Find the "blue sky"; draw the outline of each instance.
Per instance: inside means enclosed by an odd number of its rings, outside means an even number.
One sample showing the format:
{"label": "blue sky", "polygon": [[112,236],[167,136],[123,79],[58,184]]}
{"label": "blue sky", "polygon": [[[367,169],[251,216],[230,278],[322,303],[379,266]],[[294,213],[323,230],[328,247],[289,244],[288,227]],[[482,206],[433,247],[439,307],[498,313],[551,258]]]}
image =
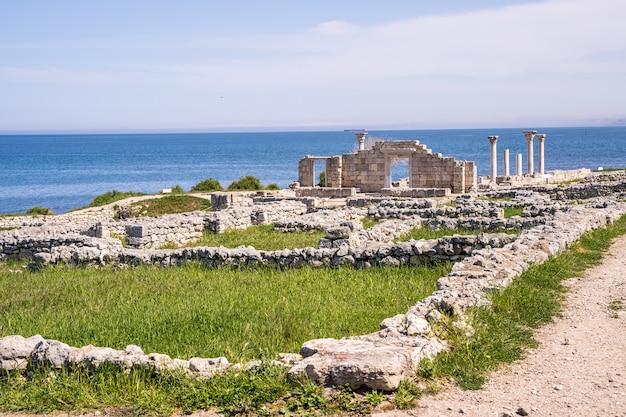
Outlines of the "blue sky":
{"label": "blue sky", "polygon": [[0,132],[74,132],[331,130],[358,127],[385,129],[604,125],[626,120],[626,0],[477,0],[401,1],[335,0],[297,1],[189,0],[182,1],[136,0],[132,1],[0,0]]}

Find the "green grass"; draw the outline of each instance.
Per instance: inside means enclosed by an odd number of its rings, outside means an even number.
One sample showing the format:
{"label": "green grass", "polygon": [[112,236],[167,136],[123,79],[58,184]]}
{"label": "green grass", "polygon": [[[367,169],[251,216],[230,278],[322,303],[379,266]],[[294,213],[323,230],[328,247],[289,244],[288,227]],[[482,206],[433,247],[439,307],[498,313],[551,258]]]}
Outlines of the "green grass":
{"label": "green grass", "polygon": [[565,288],[561,283],[564,279],[582,275],[584,270],[600,263],[604,252],[608,249],[613,238],[626,233],[626,215],[609,227],[589,232],[562,254],[542,264],[531,267],[506,288],[493,294],[491,298],[493,304],[492,308],[478,308],[469,312],[476,334],[469,339],[450,326],[446,329],[452,350],[441,354],[435,359],[430,376],[437,380],[445,380],[452,378],[462,387],[468,389],[479,389],[484,382],[487,373],[496,369],[502,363],[508,363],[521,358],[526,348],[535,347],[537,343],[533,336],[534,329],[549,322],[561,311]]}
{"label": "green grass", "polygon": [[504,208],[504,218],[509,218],[515,216],[519,216],[521,217],[523,213],[523,207],[519,206],[510,206]]}
{"label": "green grass", "polygon": [[325,232],[317,230],[306,232],[293,232],[287,233],[274,229],[273,223],[269,225],[252,226],[244,230],[228,230],[222,234],[217,234],[205,232],[202,238],[192,244],[195,246],[204,246],[217,247],[222,246],[230,248],[234,248],[240,246],[252,246],[256,249],[269,251],[276,250],[312,247],[316,248],[320,239],[325,236]]}
{"label": "green grass", "polygon": [[132,203],[130,207],[131,212],[136,216],[153,217],[168,214],[182,213],[196,211],[205,211],[210,210],[211,206],[210,200],[189,195],[174,194],[158,198],[144,200]]}
{"label": "green grass", "polygon": [[357,270],[352,268],[324,269],[307,268],[286,271],[270,268],[252,270],[208,269],[200,265],[189,265],[167,268],[145,266],[128,269],[76,269],[60,266],[44,268],[38,272],[12,273],[10,264],[0,264],[0,289],[12,296],[0,299],[0,335],[20,334],[26,336],[38,334],[76,346],[91,344],[123,349],[129,344],[137,344],[147,352],[157,352],[180,358],[226,356],[232,361],[271,357],[280,352],[297,352],[304,341],[322,337],[339,337],[369,333],[376,330],[383,319],[406,310],[417,301],[433,292],[438,278],[447,274],[450,266],[442,265],[432,268],[376,268]]}
{"label": "green grass", "polygon": [[145,195],[144,193],[128,191],[124,192],[121,192],[117,190],[113,190],[97,196],[96,196],[89,205],[88,207],[97,207],[105,205],[134,196],[138,196]]}
{"label": "green grass", "polygon": [[368,229],[380,223],[380,220],[370,217],[365,217],[361,219],[361,223],[362,223],[364,229]]}

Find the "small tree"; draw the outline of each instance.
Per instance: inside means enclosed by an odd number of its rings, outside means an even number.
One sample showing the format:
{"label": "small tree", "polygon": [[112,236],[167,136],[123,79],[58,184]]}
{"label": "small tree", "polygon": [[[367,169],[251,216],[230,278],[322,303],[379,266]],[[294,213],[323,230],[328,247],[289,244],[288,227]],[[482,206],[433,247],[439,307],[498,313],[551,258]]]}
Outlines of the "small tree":
{"label": "small tree", "polygon": [[323,187],[325,187],[326,186],[325,173],[323,170],[319,175],[319,181],[318,186]]}
{"label": "small tree", "polygon": [[206,192],[223,191],[223,187],[218,180],[211,178],[202,181],[193,186],[190,191],[193,192]]}
{"label": "small tree", "polygon": [[263,189],[259,178],[252,176],[245,176],[236,181],[232,182],[227,189],[229,191],[250,191],[259,190]]}
{"label": "small tree", "polygon": [[266,190],[280,190],[280,186],[279,185],[275,183],[272,183],[266,186]]}
{"label": "small tree", "polygon": [[172,190],[171,193],[174,194],[182,194],[184,193],[184,189],[179,185],[176,185],[170,189]]}

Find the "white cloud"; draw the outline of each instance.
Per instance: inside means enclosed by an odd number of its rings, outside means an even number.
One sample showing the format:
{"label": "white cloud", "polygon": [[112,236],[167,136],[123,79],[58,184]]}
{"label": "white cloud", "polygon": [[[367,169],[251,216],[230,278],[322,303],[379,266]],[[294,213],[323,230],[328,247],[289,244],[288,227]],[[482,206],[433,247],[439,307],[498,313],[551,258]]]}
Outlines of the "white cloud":
{"label": "white cloud", "polygon": [[[203,39],[144,39],[140,42],[128,42],[125,48],[138,50],[132,56],[107,60],[108,43],[100,38],[95,45],[103,51],[106,67],[63,67],[24,69],[6,65],[0,69],[0,82],[108,86],[134,95],[139,114],[142,98],[151,110],[161,102],[160,115],[169,114],[170,106],[184,109],[184,122],[211,125],[227,122],[233,125],[265,122],[269,124],[363,123],[370,119],[393,124],[425,119],[436,123],[542,117],[580,117],[619,114],[621,99],[626,88],[626,26],[622,21],[626,13],[626,0],[550,0],[483,11],[412,18],[367,26],[341,21],[330,21],[289,34],[251,34]],[[209,99],[223,95],[228,99],[208,104]],[[121,45],[120,39],[114,38],[110,45]]]}

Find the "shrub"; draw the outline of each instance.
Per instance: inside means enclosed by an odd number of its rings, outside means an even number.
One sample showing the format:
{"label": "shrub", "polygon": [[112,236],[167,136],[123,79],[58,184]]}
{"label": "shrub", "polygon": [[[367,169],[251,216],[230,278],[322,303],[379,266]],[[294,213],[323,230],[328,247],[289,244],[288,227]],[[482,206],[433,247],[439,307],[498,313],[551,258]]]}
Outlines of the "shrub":
{"label": "shrub", "polygon": [[280,186],[277,186],[279,185],[275,183],[271,183],[265,188],[268,190],[280,190]]}
{"label": "shrub", "polygon": [[206,192],[223,191],[223,187],[218,180],[211,178],[202,181],[193,186],[190,191],[193,192]]}
{"label": "shrub", "polygon": [[50,215],[54,214],[50,208],[39,207],[37,206],[29,209],[26,212],[27,215]]}
{"label": "shrub", "polygon": [[89,207],[95,207],[102,206],[108,204],[131,197],[145,195],[144,193],[127,191],[128,192],[121,192],[117,190],[113,190],[95,197],[90,204]]}
{"label": "shrub", "polygon": [[259,190],[263,189],[259,178],[252,176],[245,176],[236,181],[232,182],[228,187],[227,191],[250,191]]}
{"label": "shrub", "polygon": [[179,185],[176,185],[170,189],[172,190],[171,193],[174,194],[182,194],[184,193],[184,189]]}
{"label": "shrub", "polygon": [[325,177],[325,173],[323,170],[319,175],[319,181],[318,186],[323,187],[327,186],[326,185]]}

